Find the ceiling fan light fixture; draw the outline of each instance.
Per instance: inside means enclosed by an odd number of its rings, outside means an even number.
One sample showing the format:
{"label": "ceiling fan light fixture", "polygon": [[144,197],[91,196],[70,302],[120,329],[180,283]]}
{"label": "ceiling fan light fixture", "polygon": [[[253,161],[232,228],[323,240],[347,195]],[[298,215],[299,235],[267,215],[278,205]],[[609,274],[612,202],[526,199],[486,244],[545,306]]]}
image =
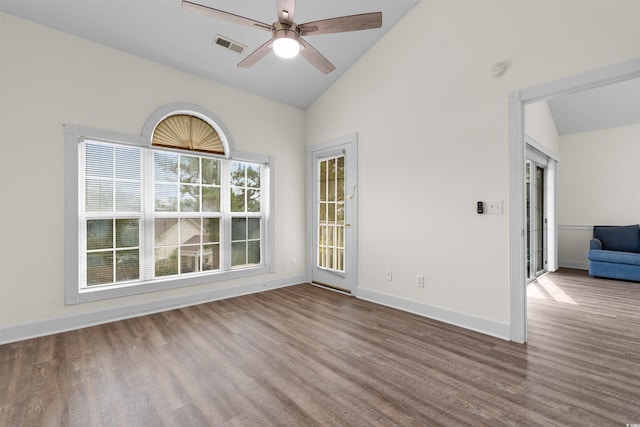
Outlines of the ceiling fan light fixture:
{"label": "ceiling fan light fixture", "polygon": [[271,25],[249,18],[220,10],[197,3],[192,0],[181,0],[183,8],[193,9],[205,15],[271,32],[272,37],[237,64],[238,67],[249,68],[272,51],[278,56],[284,58],[292,58],[300,54],[322,73],[327,74],[335,70],[335,66],[301,36],[338,33],[382,28],[382,12],[375,12],[343,16],[298,24],[294,22],[296,0],[276,0],[278,12],[278,20]]}
{"label": "ceiling fan light fixture", "polygon": [[298,40],[298,34],[292,30],[284,29],[282,30],[276,31],[272,47],[274,52],[280,57],[285,59],[292,58],[298,55],[300,51],[300,44]]}

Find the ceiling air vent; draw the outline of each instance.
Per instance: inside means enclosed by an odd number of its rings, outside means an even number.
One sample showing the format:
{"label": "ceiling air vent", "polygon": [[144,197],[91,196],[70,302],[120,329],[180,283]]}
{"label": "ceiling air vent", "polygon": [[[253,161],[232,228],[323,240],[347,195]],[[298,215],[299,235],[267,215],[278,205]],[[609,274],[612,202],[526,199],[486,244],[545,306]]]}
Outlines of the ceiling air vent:
{"label": "ceiling air vent", "polygon": [[214,40],[214,44],[233,51],[238,53],[242,53],[246,47],[246,46],[232,40],[226,37],[217,34]]}

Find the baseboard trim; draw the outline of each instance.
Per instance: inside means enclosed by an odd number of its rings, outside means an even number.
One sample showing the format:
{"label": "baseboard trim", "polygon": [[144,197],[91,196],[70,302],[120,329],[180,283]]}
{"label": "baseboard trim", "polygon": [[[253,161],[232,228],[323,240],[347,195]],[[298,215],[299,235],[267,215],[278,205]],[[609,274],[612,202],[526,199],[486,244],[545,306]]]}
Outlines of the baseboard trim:
{"label": "baseboard trim", "polygon": [[559,260],[559,266],[562,268],[567,268],[584,270],[588,270],[588,263],[586,262],[575,261],[569,260]]}
{"label": "baseboard trim", "polygon": [[408,312],[481,333],[505,340],[510,340],[510,325],[496,322],[432,306],[418,302],[367,289],[358,288],[354,293],[356,297],[372,302]]}
{"label": "baseboard trim", "polygon": [[592,232],[593,230],[593,225],[571,224],[559,224],[558,227],[559,230],[568,230],[585,231]]}
{"label": "baseboard trim", "polygon": [[306,282],[305,276],[296,276],[267,282],[263,281],[251,284],[223,288],[192,295],[177,297],[145,303],[121,307],[95,312],[0,328],[0,344],[4,344],[68,331],[111,322],[203,303],[285,287]]}

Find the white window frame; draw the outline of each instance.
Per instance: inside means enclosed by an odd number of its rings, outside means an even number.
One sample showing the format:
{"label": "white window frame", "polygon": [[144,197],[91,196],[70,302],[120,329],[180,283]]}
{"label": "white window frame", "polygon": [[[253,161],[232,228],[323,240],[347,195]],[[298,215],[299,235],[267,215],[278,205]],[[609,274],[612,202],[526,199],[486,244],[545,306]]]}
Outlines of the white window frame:
{"label": "white window frame", "polygon": [[[80,164],[80,142],[87,140],[135,146],[146,150],[155,149],[150,146],[148,137],[130,135],[74,125],[64,125],[65,181],[65,304],[69,305],[196,285],[207,284],[267,274],[275,272],[273,256],[275,250],[273,214],[274,200],[273,186],[274,178],[274,159],[270,156],[232,151],[225,156],[210,156],[228,161],[259,163],[263,165],[262,171],[263,183],[261,198],[263,209],[261,264],[255,266],[230,268],[231,247],[226,248],[221,240],[221,261],[225,260],[220,269],[184,276],[168,276],[148,280],[101,286],[81,288],[80,281],[81,237],[86,234],[82,227],[81,214],[82,188]],[[168,150],[189,155],[208,156],[202,153],[192,153],[182,150]],[[145,245],[153,244],[153,237],[145,236],[141,232],[140,239],[146,239]],[[228,214],[233,217],[240,216],[250,217],[253,213],[240,213],[234,212]],[[221,236],[229,234],[231,230],[221,229]],[[221,202],[226,203],[224,197],[221,193]],[[141,203],[145,203],[145,195]],[[146,172],[148,178],[150,173]]]}

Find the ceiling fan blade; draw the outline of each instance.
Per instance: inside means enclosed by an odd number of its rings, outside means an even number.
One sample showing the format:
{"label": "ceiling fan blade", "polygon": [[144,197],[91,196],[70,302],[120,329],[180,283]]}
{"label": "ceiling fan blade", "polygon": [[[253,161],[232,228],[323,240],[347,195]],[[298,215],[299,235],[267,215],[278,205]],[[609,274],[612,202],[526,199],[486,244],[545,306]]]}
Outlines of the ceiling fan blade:
{"label": "ceiling fan blade", "polygon": [[239,63],[236,65],[239,67],[248,68],[252,66],[269,53],[271,49],[272,40],[270,39],[250,54]]}
{"label": "ceiling fan blade", "polygon": [[244,17],[196,3],[186,0],[182,0],[182,8],[196,11],[202,14],[231,22],[250,26],[268,31],[272,31],[272,25],[267,24]]}
{"label": "ceiling fan blade", "polygon": [[295,9],[295,0],[277,0],[277,5],[278,19],[280,22],[284,22],[292,25],[294,21]]}
{"label": "ceiling fan blade", "polygon": [[310,22],[298,25],[301,35],[311,35],[337,33],[343,32],[363,30],[379,28],[382,26],[382,12],[374,12],[372,13],[358,14]]}
{"label": "ceiling fan blade", "polygon": [[336,68],[333,64],[318,51],[312,46],[307,42],[301,38],[298,40],[303,47],[299,53],[305,58],[320,71],[325,74],[327,74],[335,70]]}

